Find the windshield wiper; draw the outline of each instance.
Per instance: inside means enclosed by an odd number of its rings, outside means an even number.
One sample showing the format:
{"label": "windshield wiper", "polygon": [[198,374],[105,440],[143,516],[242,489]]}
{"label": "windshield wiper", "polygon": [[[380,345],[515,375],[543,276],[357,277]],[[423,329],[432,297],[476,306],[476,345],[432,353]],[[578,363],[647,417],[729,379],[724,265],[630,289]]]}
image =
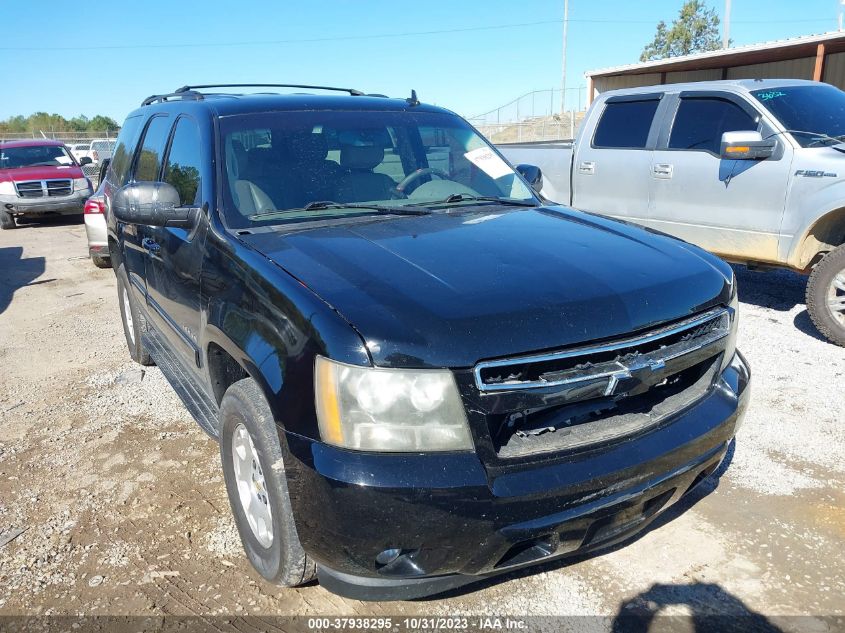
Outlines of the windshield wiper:
{"label": "windshield wiper", "polygon": [[[809,147],[820,142],[832,142],[836,144],[840,144],[845,143],[845,135],[835,136],[831,136],[820,132],[800,130],[787,129],[782,132],[777,132],[766,137],[767,139],[779,134],[785,133],[789,133],[793,135],[801,135],[817,137],[807,145]],[[831,148],[838,149],[835,146]]]}
{"label": "windshield wiper", "polygon": [[423,202],[418,204],[424,204],[428,206],[437,205],[446,205],[459,202],[468,201],[493,202],[505,205],[527,207],[536,207],[537,205],[534,201],[513,199],[491,196],[481,196],[463,193],[457,193],[447,196],[444,200]]}
{"label": "windshield wiper", "polygon": [[248,216],[250,220],[259,219],[264,217],[280,215],[293,212],[318,210],[337,209],[358,209],[375,211],[380,214],[393,215],[402,215],[415,216],[428,215],[431,213],[430,209],[417,207],[411,208],[404,206],[390,206],[370,204],[352,203],[339,203],[331,201],[314,201],[307,204],[300,209],[286,209],[263,212]]}

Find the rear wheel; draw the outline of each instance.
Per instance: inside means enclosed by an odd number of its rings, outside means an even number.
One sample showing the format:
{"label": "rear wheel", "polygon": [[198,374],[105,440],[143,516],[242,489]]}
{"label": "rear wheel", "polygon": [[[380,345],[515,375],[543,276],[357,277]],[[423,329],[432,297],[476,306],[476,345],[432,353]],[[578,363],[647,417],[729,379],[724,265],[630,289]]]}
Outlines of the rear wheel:
{"label": "rear wheel", "polygon": [[137,308],[129,290],[129,282],[123,264],[116,271],[118,295],[118,299],[127,346],[131,357],[134,361],[142,365],[149,366],[155,364],[142,342],[141,335],[146,329],[146,323],[143,316]]}
{"label": "rear wheel", "polygon": [[230,504],[246,555],[253,566],[265,579],[286,586],[297,586],[311,581],[316,575],[316,566],[306,555],[300,543],[294,522],[293,513],[276,425],[270,408],[254,379],[246,378],[235,383],[228,388],[222,400],[220,410],[220,446],[223,472]]}
{"label": "rear wheel", "polygon": [[819,331],[829,340],[841,346],[845,346],[845,244],[832,251],[823,258],[811,273],[807,288],[807,304],[809,315]]}
{"label": "rear wheel", "polygon": [[103,269],[111,267],[110,257],[106,257],[94,256],[92,254],[91,258],[94,265],[99,268]]}
{"label": "rear wheel", "polygon": [[0,226],[3,230],[7,230],[16,228],[16,224],[14,218],[8,210],[0,208]]}

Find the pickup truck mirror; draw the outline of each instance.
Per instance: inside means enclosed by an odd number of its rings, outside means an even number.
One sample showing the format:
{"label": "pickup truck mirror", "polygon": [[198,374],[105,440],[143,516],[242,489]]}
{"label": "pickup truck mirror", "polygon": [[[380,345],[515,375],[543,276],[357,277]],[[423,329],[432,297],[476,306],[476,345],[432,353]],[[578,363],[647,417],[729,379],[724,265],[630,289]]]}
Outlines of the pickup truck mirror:
{"label": "pickup truck mirror", "polygon": [[93,163],[93,161],[90,157],[84,156],[86,157],[81,157],[78,162],[80,166],[85,166]]}
{"label": "pickup truck mirror", "polygon": [[104,180],[110,164],[111,159],[107,158],[102,160],[100,166],[98,178],[98,182],[100,183]]}
{"label": "pickup truck mirror", "polygon": [[759,131],[735,131],[723,133],[721,143],[721,158],[737,160],[757,160],[769,158],[773,154],[776,142],[772,139],[763,139]]}
{"label": "pickup truck mirror", "polygon": [[196,223],[199,209],[195,207],[180,206],[181,202],[178,192],[172,185],[162,182],[137,182],[125,186],[117,191],[112,202],[113,213],[118,220],[130,224],[190,228]]}
{"label": "pickup truck mirror", "polygon": [[518,164],[515,168],[526,180],[535,192],[539,194],[543,187],[543,178],[541,169],[535,165],[525,164]]}

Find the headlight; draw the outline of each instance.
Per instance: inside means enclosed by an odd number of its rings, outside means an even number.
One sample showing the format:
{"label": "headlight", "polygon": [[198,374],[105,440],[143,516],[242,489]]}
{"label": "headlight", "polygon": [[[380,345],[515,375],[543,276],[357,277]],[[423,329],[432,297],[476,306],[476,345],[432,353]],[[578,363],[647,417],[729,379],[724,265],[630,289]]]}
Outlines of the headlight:
{"label": "headlight", "polygon": [[343,364],[318,356],[315,365],[315,392],[317,416],[322,439],[329,444],[356,450],[395,452],[459,451],[472,449],[472,443],[464,411],[452,373],[447,370],[416,370],[369,368]]}
{"label": "headlight", "polygon": [[16,195],[15,188],[13,182],[9,181],[0,182],[0,195]]}
{"label": "headlight", "polygon": [[91,184],[88,178],[82,177],[84,178],[78,178],[73,180],[74,186],[74,191],[80,191],[88,189],[89,191],[91,188]]}

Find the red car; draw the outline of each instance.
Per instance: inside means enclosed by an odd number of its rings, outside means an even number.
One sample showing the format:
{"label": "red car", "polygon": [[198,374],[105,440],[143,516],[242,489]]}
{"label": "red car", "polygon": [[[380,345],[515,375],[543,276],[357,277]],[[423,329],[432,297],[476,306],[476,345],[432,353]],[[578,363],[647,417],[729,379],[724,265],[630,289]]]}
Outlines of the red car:
{"label": "red car", "polygon": [[[83,174],[81,167],[64,144],[58,141],[33,139],[29,140],[0,142],[0,229],[15,229],[15,217],[26,216],[40,216],[56,214],[81,214],[86,200],[92,193],[91,183]],[[83,158],[81,164],[91,163],[90,158]]]}

